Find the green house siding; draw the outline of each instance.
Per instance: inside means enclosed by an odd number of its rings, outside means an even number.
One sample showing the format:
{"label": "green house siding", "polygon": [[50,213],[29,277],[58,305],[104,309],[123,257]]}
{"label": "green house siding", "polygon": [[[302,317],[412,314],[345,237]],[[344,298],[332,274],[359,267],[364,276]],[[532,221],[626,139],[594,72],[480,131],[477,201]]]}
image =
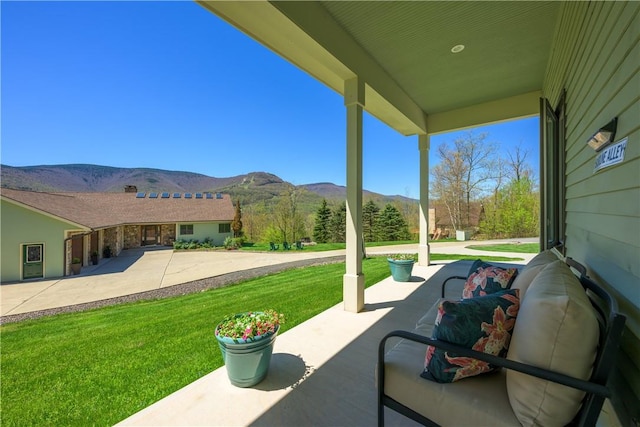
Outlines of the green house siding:
{"label": "green house siding", "polygon": [[64,276],[64,245],[65,231],[76,228],[70,224],[35,212],[2,199],[0,206],[1,212],[0,220],[1,246],[1,275],[0,279],[2,283],[21,280],[21,244],[40,243],[44,244],[44,278],[59,277]]}
{"label": "green house siding", "polygon": [[[621,400],[627,402],[626,412],[639,419],[640,409],[631,406],[640,396],[640,122],[640,41],[640,2],[571,2],[564,5],[544,86],[544,95],[555,105],[561,97],[562,90],[566,89],[566,239],[567,255],[584,262],[589,266],[589,274],[612,288],[627,319],[621,358],[617,364],[619,374],[616,379]],[[588,138],[614,117],[619,117],[615,142],[628,137],[623,163],[594,172],[596,152],[586,145]]]}
{"label": "green house siding", "polygon": [[[216,222],[214,223],[178,223],[176,229],[176,240],[195,240],[202,241],[207,238],[212,239],[214,246],[222,246],[226,237],[232,237],[232,232],[226,233],[219,233],[219,224],[230,224],[230,222]],[[193,234],[181,234],[181,229],[180,225],[193,225]]]}

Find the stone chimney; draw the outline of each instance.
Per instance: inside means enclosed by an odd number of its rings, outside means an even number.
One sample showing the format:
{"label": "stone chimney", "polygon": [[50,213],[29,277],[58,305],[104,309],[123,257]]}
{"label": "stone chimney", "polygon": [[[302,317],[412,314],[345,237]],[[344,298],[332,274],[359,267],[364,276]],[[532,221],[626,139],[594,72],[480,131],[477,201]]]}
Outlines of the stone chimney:
{"label": "stone chimney", "polygon": [[137,191],[137,186],[133,185],[125,185],[124,189],[125,193],[136,193]]}

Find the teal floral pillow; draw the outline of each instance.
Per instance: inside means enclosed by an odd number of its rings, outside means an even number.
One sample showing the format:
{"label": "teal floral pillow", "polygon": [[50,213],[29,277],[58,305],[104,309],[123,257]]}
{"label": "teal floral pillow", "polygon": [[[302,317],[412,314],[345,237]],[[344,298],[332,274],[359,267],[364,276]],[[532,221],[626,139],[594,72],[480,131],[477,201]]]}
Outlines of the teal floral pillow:
{"label": "teal floral pillow", "polygon": [[[445,341],[478,351],[502,357],[506,355],[519,308],[519,290],[511,289],[480,297],[462,300],[456,302],[444,301],[440,304],[432,337],[439,340]],[[487,363],[473,358],[461,357],[432,346],[428,346],[425,359],[425,368],[421,376],[434,382],[447,383],[457,381],[463,378],[477,375],[492,371],[497,367]]]}
{"label": "teal floral pillow", "polygon": [[464,299],[487,295],[510,288],[518,273],[517,268],[503,268],[495,266],[478,259],[473,264],[469,272],[468,277],[463,289],[462,299]]}

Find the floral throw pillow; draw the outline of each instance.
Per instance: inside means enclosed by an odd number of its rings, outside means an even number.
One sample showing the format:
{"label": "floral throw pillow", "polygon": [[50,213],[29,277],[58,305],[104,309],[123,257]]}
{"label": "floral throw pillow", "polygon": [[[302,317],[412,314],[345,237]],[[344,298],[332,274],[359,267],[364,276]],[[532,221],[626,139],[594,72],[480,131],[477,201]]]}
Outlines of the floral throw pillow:
{"label": "floral throw pillow", "polygon": [[476,260],[473,264],[469,272],[468,277],[463,289],[462,299],[487,295],[510,288],[518,273],[517,268],[503,268],[489,264],[480,260]]}
{"label": "floral throw pillow", "polygon": [[[478,351],[502,357],[506,355],[519,308],[519,290],[511,289],[480,297],[456,301],[444,301],[440,304],[432,337],[439,340],[445,341]],[[433,346],[428,346],[425,359],[425,368],[421,376],[426,379],[441,383],[448,383],[457,381],[463,378],[482,374],[497,369],[494,365],[475,359],[456,355],[437,348]]]}

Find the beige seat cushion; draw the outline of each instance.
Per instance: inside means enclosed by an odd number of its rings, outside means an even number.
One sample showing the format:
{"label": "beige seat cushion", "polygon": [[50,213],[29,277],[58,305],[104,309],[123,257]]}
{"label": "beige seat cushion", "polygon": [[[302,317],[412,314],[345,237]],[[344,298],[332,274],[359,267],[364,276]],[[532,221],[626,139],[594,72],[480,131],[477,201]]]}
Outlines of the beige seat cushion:
{"label": "beige seat cushion", "polygon": [[550,263],[558,260],[558,258],[554,252],[550,250],[545,250],[537,255],[532,259],[527,264],[519,273],[516,277],[510,289],[518,289],[520,292],[520,300],[524,299],[527,290],[534,278],[538,275],[540,271]]}
{"label": "beige seat cushion", "polygon": [[[527,290],[526,298],[522,301],[513,333],[507,358],[555,371],[586,380],[589,379],[598,344],[599,330],[595,311],[591,305],[579,281],[564,262],[557,260],[547,265],[535,278]],[[513,371],[508,369],[506,382],[510,402],[513,410],[523,426],[563,426],[570,422],[580,408],[583,392]]]}
{"label": "beige seat cushion", "polygon": [[425,336],[430,337],[432,336],[433,330],[435,325],[435,321],[438,313],[438,308],[441,302],[449,300],[451,299],[441,298],[436,301],[436,302],[416,324],[415,333]]}
{"label": "beige seat cushion", "polygon": [[424,368],[426,346],[403,339],[385,357],[386,394],[442,426],[520,426],[510,406],[505,384],[505,375],[503,370],[476,377],[467,378],[453,383],[441,384],[421,378],[420,373]]}

